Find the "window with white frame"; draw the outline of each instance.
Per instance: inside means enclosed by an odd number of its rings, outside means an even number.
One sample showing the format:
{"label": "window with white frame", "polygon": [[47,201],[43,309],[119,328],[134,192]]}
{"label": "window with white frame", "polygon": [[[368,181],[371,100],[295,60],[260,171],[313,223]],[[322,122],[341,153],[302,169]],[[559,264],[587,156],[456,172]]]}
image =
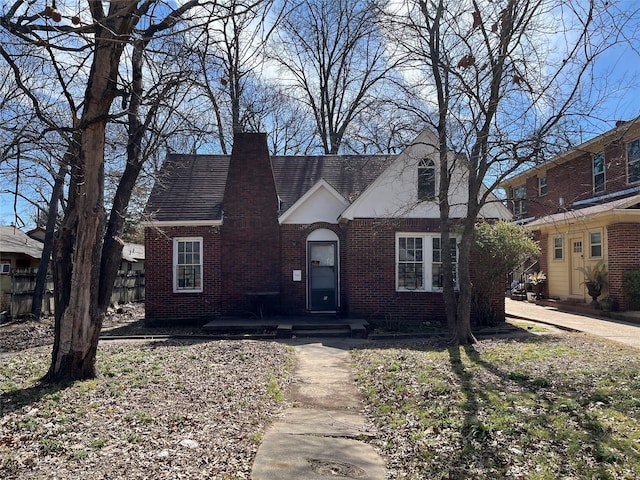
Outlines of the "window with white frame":
{"label": "window with white frame", "polygon": [[640,139],[635,139],[637,140],[632,141],[627,144],[627,158],[628,180],[629,183],[633,183],[640,182]]}
{"label": "window with white frame", "polygon": [[602,257],[602,232],[590,232],[590,258],[598,258]]}
{"label": "window with white frame", "polygon": [[526,213],[526,184],[514,188],[514,215],[520,215]]}
{"label": "window with white frame", "polygon": [[543,196],[547,194],[548,193],[547,182],[547,176],[543,176],[538,178],[539,196]]}
{"label": "window with white frame", "polygon": [[593,156],[593,189],[594,193],[601,193],[605,191],[605,158],[604,153],[600,153]]}
{"label": "window with white frame", "polygon": [[553,256],[554,260],[561,260],[564,258],[563,251],[564,247],[563,242],[563,237],[555,237],[554,240],[554,252]]}
{"label": "window with white frame", "polygon": [[435,164],[433,160],[429,159],[422,159],[418,166],[418,199],[421,201],[433,201],[436,197],[436,179]]}
{"label": "window with white frame", "polygon": [[182,292],[186,293],[193,292],[202,292],[203,288],[202,279],[202,237],[190,237],[188,238],[174,238],[173,243],[173,252],[174,292]]}
{"label": "window with white frame", "polygon": [[0,274],[9,274],[11,271],[11,264],[8,262],[3,262],[1,263],[0,264]]}
{"label": "window with white frame", "polygon": [[[443,286],[441,237],[437,234],[397,233],[396,238],[396,275],[397,291],[442,291]],[[454,281],[457,276],[457,243],[456,238],[450,238],[450,244],[453,261]]]}

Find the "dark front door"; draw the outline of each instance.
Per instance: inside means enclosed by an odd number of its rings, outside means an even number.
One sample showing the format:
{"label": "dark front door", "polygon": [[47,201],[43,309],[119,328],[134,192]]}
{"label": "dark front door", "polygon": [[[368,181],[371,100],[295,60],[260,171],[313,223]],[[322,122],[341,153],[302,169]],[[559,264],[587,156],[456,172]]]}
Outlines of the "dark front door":
{"label": "dark front door", "polygon": [[309,292],[309,311],[336,311],[338,304],[338,284],[337,251],[337,242],[333,241],[317,241],[312,242],[308,242],[308,264],[309,278],[308,284]]}

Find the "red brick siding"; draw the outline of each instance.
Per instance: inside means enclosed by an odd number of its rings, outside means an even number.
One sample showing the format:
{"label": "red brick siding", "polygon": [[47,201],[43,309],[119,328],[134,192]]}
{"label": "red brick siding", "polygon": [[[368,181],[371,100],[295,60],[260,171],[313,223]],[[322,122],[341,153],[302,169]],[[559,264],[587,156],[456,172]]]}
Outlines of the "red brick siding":
{"label": "red brick siding", "polygon": [[[543,216],[556,213],[574,202],[593,197],[593,169],[591,153],[585,153],[564,163],[548,167],[546,172],[547,180],[547,194],[539,197],[538,182],[540,177],[533,175],[526,179],[527,191],[527,202],[526,213],[520,216],[522,218]],[[601,195],[613,193],[629,188],[631,186],[627,183],[626,142],[616,141],[604,148],[605,160],[605,190]],[[509,198],[513,198],[513,188],[508,188],[507,194]],[[513,213],[513,204],[509,201],[508,207]],[[560,198],[563,198],[564,205],[561,205]]]}
{"label": "red brick siding", "polygon": [[[442,294],[438,292],[396,292],[395,264],[396,232],[409,232],[426,233],[439,231],[439,223],[437,219],[420,219],[386,220],[363,219],[350,222],[346,236],[348,244],[346,249],[349,265],[347,270],[342,272],[349,302],[349,315],[382,320],[389,316],[404,323],[415,323],[424,321],[437,322],[446,322],[446,316]],[[504,288],[502,279],[498,280],[492,298],[492,306],[499,319],[504,319]]]}
{"label": "red brick siding", "polygon": [[277,196],[265,134],[235,134],[233,151],[230,162],[224,198],[224,217],[221,229],[222,277],[224,284],[222,299],[222,314],[242,314],[253,310],[256,297],[246,295],[250,292],[280,292],[280,230],[277,218]]}
{"label": "red brick siding", "polygon": [[[343,314],[347,302],[344,277],[347,270],[347,262],[344,245],[344,235],[342,229],[337,225],[322,223],[318,223],[311,225],[293,225],[289,224],[281,226],[281,277],[282,299],[281,308],[283,314],[303,314],[307,312],[307,239],[312,232],[322,228],[331,230],[338,236],[340,284],[339,283],[340,293],[339,309]],[[301,281],[293,281],[293,270],[301,270]]]}
{"label": "red brick siding", "polygon": [[607,227],[608,239],[608,265],[610,286],[609,287],[609,293],[619,301],[621,310],[626,310],[628,307],[628,303],[624,296],[623,281],[624,272],[630,270],[640,270],[640,258],[637,256],[640,251],[640,224],[636,223],[619,223]]}
{"label": "red brick siding", "polygon": [[[153,228],[145,228],[145,247],[149,260],[145,266],[146,296],[145,301],[146,319],[149,324],[175,323],[203,323],[208,319],[221,313],[221,301],[220,292],[222,287],[220,249],[220,227],[171,227],[160,230]],[[174,237],[203,237],[203,293],[173,293],[173,241]]]}

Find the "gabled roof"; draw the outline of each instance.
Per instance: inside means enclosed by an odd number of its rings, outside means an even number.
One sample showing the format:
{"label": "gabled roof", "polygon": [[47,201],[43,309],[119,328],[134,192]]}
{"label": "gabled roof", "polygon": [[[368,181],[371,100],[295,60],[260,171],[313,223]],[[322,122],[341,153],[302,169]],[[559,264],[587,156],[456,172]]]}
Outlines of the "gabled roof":
{"label": "gabled roof", "polygon": [[4,253],[19,254],[24,254],[30,257],[37,259],[41,258],[43,247],[42,241],[41,242],[29,237],[28,235],[17,228],[12,226],[0,226],[0,254]]}
{"label": "gabled roof", "polygon": [[[145,214],[151,223],[174,223],[178,224],[199,223],[213,223],[222,221],[224,192],[229,167],[230,155],[186,155],[170,154],[164,162],[145,209]],[[272,156],[271,160],[277,192],[282,204],[281,212],[285,212],[321,180],[326,181],[332,188],[349,202],[358,197],[393,159],[395,155],[325,155],[321,156]]]}
{"label": "gabled roof", "polygon": [[640,195],[633,196],[575,210],[571,210],[545,216],[525,225],[533,230],[560,224],[570,224],[603,217],[610,216],[614,219],[633,216],[636,221],[640,220]]}
{"label": "gabled roof", "polygon": [[329,183],[337,192],[350,203],[361,194],[378,176],[387,165],[391,162],[395,155],[322,155],[320,156],[275,156],[271,158],[277,191],[282,203],[282,211],[286,211],[290,207],[322,179]]}
{"label": "gabled roof", "polygon": [[332,223],[336,221],[338,217],[350,203],[324,179],[321,179],[303,195],[289,208],[285,211],[282,211],[279,217],[280,224],[287,223],[313,223],[323,221]]}

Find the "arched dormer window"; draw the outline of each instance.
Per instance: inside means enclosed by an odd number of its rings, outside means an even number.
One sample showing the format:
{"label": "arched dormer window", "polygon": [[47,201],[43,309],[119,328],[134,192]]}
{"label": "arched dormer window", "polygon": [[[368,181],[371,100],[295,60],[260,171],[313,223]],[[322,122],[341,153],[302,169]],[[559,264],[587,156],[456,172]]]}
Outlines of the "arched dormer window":
{"label": "arched dormer window", "polygon": [[418,167],[418,201],[432,201],[436,199],[436,179],[435,164],[433,160],[427,158],[420,160]]}

